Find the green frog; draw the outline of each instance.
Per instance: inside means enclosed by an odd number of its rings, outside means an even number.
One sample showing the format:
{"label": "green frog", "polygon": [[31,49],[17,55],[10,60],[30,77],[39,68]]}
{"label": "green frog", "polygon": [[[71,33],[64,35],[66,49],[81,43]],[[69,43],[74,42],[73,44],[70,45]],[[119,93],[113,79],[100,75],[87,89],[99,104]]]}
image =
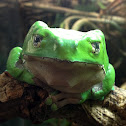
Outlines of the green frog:
{"label": "green frog", "polygon": [[55,108],[60,108],[67,104],[75,104],[82,103],[88,99],[103,99],[105,95],[106,95],[112,90],[114,90],[115,75],[115,71],[113,67],[109,62],[108,56],[107,54],[104,34],[99,30],[92,30],[87,32],[83,32],[72,30],[68,30],[60,28],[51,28],[45,23],[41,21],[36,21],[31,27],[28,33],[25,38],[24,42],[23,47],[16,47],[12,49],[9,55],[7,63],[7,70],[9,74],[18,80],[23,82],[27,82],[29,84],[37,84],[38,81],[34,81],[36,80],[32,78],[35,78],[39,80],[39,84],[41,87],[43,83],[53,89],[54,89],[60,92],[55,95],[50,95],[45,102]]}

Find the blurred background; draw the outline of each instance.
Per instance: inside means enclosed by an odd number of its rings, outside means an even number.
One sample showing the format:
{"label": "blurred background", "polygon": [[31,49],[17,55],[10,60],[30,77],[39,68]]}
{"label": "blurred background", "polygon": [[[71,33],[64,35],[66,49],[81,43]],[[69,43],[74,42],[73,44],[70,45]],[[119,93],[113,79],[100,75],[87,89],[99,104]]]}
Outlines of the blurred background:
{"label": "blurred background", "polygon": [[[49,27],[59,27],[67,29],[72,29],[86,32],[87,31],[95,29],[101,29],[105,35],[107,47],[108,54],[109,56],[110,62],[114,67],[116,71],[116,85],[120,87],[122,84],[124,85],[126,81],[126,71],[125,67],[126,63],[126,0],[0,0],[0,74],[6,69],[6,64],[7,58],[11,49],[16,46],[22,46],[25,37],[31,25],[37,20],[41,20],[48,24]],[[2,124],[2,126],[10,125],[11,126],[15,120],[13,120],[9,123]],[[24,124],[22,119],[15,119],[20,121],[22,126]]]}

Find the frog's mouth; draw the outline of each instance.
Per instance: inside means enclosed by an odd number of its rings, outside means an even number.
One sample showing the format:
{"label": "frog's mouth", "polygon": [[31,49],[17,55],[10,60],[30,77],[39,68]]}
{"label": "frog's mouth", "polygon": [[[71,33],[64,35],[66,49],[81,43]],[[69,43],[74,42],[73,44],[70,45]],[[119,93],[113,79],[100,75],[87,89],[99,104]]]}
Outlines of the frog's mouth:
{"label": "frog's mouth", "polygon": [[90,63],[80,62],[72,62],[61,60],[50,58],[37,57],[33,56],[25,55],[24,56],[25,63],[24,64],[27,69],[34,74],[36,78],[40,78],[39,79],[55,89],[66,92],[72,92],[76,93],[85,91],[90,88],[94,85],[98,83],[101,83],[105,77],[105,71],[103,65]]}

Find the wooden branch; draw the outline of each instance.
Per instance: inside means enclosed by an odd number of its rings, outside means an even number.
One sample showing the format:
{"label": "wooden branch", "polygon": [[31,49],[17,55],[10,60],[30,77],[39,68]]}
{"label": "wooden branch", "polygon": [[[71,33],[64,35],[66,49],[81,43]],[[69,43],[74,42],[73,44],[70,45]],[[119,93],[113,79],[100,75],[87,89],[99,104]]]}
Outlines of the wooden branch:
{"label": "wooden branch", "polygon": [[120,24],[124,24],[126,23],[126,19],[122,17],[116,16],[106,15],[100,16],[100,14],[95,12],[89,12],[81,11],[77,10],[64,7],[57,6],[45,4],[38,2],[21,2],[20,5],[22,8],[29,8],[33,9],[37,10],[35,9],[40,9],[46,11],[58,13],[64,13],[76,15],[81,16],[79,15],[84,16],[97,18],[101,17],[106,19],[103,20],[111,20],[116,22]]}
{"label": "wooden branch", "polygon": [[20,82],[9,76],[5,72],[0,75],[0,122],[2,122],[10,119],[13,117],[19,116],[25,119],[29,119],[34,123],[40,123],[47,119],[52,118],[65,118],[72,121],[77,123],[80,126],[91,125],[96,124],[94,125],[102,124],[107,125],[105,126],[112,125],[122,126],[126,125],[126,90],[119,88],[115,86],[115,90],[111,92],[106,97],[104,101],[99,101],[89,100],[85,102],[82,106],[80,105],[67,105],[60,109],[55,112],[51,112],[50,106],[46,106],[44,103],[45,100],[48,95],[47,91],[44,90],[40,87],[33,85],[29,85],[25,83]]}
{"label": "wooden branch", "polygon": [[88,15],[97,17],[99,14],[94,12],[86,12],[77,10],[71,9],[64,7],[56,6],[52,5],[54,6],[51,5],[39,3],[35,2],[35,5],[34,2],[25,2],[20,5],[23,7],[32,7],[34,9],[41,9],[45,11],[55,12],[62,13],[76,14],[79,15],[87,15],[88,17]]}
{"label": "wooden branch", "polygon": [[115,90],[111,92],[111,93],[107,95],[103,102],[99,101],[90,101],[92,102],[87,101],[86,103],[82,105],[84,109],[88,112],[89,115],[92,116],[95,120],[101,124],[105,124],[103,125],[107,126],[111,125],[116,126],[122,126],[126,125],[126,90],[119,88],[115,86]]}
{"label": "wooden branch", "polygon": [[[36,117],[35,114],[39,111],[40,107],[44,112],[45,107],[44,102],[45,98],[49,95],[48,94],[46,91],[39,87],[26,84],[27,83],[22,83],[9,76],[5,73],[4,73],[0,75],[0,122],[2,122],[10,119],[14,117],[18,116],[22,117],[26,119],[30,119],[34,122],[36,121]],[[33,120],[31,119],[34,118]],[[36,110],[37,109],[39,110]]]}

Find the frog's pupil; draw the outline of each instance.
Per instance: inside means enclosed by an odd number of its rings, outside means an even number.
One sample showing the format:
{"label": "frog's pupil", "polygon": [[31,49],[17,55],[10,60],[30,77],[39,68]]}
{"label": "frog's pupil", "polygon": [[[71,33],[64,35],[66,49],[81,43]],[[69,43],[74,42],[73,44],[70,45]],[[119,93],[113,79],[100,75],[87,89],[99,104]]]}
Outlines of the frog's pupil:
{"label": "frog's pupil", "polygon": [[93,43],[92,42],[92,46],[96,49],[99,49],[99,43],[97,42]]}
{"label": "frog's pupil", "polygon": [[92,42],[93,52],[93,53],[98,54],[100,51],[99,43],[100,44],[99,42],[94,42],[93,44]]}
{"label": "frog's pupil", "polygon": [[41,37],[39,36],[35,36],[34,42],[37,43],[41,41]]}
{"label": "frog's pupil", "polygon": [[99,49],[99,43],[95,43],[96,49]]}

